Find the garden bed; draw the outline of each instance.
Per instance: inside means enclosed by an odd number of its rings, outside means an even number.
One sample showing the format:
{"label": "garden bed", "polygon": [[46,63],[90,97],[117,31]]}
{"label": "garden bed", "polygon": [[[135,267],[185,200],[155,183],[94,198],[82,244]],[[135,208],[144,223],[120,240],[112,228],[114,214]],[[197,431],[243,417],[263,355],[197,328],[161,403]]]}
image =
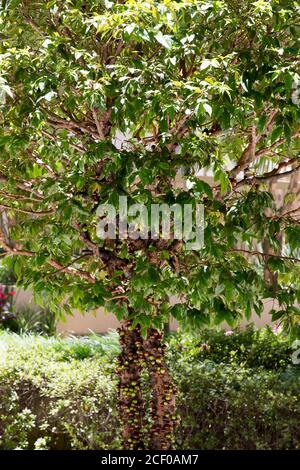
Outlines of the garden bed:
{"label": "garden bed", "polygon": [[[186,335],[172,335],[168,338],[169,348],[169,364],[178,389],[178,409],[181,419],[176,436],[178,449],[300,449],[300,408],[299,389],[300,381],[299,368],[291,363],[290,346],[287,340],[267,330],[260,332],[249,330],[241,334],[234,332],[229,337],[222,333],[203,333],[197,338]],[[120,429],[116,408],[116,382],[114,374],[115,360],[118,353],[117,335],[113,333],[103,337],[57,339],[31,335],[20,336],[0,331],[0,449],[119,449],[121,445]]]}

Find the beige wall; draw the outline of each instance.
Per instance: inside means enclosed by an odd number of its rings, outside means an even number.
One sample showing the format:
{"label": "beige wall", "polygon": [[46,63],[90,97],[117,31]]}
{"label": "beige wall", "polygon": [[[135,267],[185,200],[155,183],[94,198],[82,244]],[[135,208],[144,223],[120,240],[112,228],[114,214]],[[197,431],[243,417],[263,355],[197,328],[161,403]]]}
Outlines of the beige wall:
{"label": "beige wall", "polygon": [[[83,334],[88,334],[92,332],[99,333],[105,333],[110,329],[116,329],[120,324],[113,314],[106,312],[102,307],[94,313],[86,313],[84,315],[75,310],[73,316],[67,316],[66,321],[59,321],[57,331],[61,334],[74,334],[78,335]],[[261,317],[258,317],[256,313],[253,313],[250,322],[253,322],[258,328],[271,323],[271,317],[268,313],[273,306],[273,300],[266,300],[264,303],[264,311]],[[14,300],[15,305],[21,309],[24,305],[28,305],[35,309],[39,308],[34,303],[32,293],[29,291],[18,290]],[[170,324],[171,330],[176,330],[178,325],[175,319],[171,319]],[[239,324],[244,327],[248,322],[244,320]],[[224,325],[224,329],[230,329],[228,326]]]}
{"label": "beige wall", "polygon": [[[119,323],[113,315],[109,313],[105,313],[103,309],[98,309],[95,315],[88,313],[82,316],[79,312],[75,312],[73,317],[68,316],[66,322],[60,322],[58,326],[58,332],[64,334],[87,334],[91,332],[100,333],[105,333],[110,329],[114,329],[118,327]],[[253,313],[250,322],[254,322],[257,327],[261,327],[271,323],[271,317],[268,313],[272,307],[272,301],[266,301],[264,311],[260,318],[256,313]],[[171,330],[176,330],[178,325],[175,319],[171,319],[170,324]],[[239,324],[243,326],[247,325],[248,321],[244,320]],[[224,329],[230,329],[228,326],[224,325]]]}
{"label": "beige wall", "polygon": [[115,329],[119,326],[119,322],[114,315],[110,313],[106,313],[103,308],[97,310],[95,314],[91,313],[87,313],[83,315],[77,311],[75,311],[73,316],[67,316],[66,322],[60,321],[58,325],[58,332],[64,334],[86,334],[91,332],[100,333],[104,333],[111,329]]}
{"label": "beige wall", "polygon": [[31,292],[20,289],[16,289],[16,294],[14,297],[14,305],[17,309],[21,309],[25,307],[23,306],[28,306],[34,310],[38,310],[40,308],[34,303],[33,299],[33,296]]}

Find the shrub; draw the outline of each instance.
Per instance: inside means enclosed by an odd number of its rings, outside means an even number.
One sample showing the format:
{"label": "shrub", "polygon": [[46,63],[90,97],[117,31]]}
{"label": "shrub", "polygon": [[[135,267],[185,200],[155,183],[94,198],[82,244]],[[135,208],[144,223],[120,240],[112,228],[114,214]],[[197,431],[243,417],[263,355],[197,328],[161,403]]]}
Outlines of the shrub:
{"label": "shrub", "polygon": [[181,417],[181,424],[177,432],[178,448],[207,449],[285,449],[300,448],[300,430],[299,426],[300,414],[300,369],[292,364],[291,357],[292,349],[288,338],[281,334],[276,334],[269,328],[258,330],[251,326],[241,331],[235,330],[227,334],[223,331],[202,330],[198,335],[179,334],[171,336],[169,340],[169,361],[179,391],[178,406]]}
{"label": "shrub", "polygon": [[269,370],[280,369],[284,369],[291,365],[291,360],[292,348],[288,338],[282,334],[274,333],[269,327],[259,330],[256,329],[252,326],[242,330],[234,330],[229,332],[210,330],[203,330],[197,335],[182,334],[171,336],[169,342],[171,355],[176,363],[178,357],[184,356],[186,361],[196,362],[197,361],[210,360],[218,364],[224,363],[252,368],[255,367],[262,367]]}
{"label": "shrub", "polygon": [[[16,282],[16,277],[12,269],[4,263],[3,264],[3,260],[0,260],[0,284],[10,285],[14,285]],[[1,251],[2,253],[2,249],[1,247]]]}
{"label": "shrub", "polygon": [[12,315],[2,323],[2,328],[17,333],[34,333],[47,335],[51,336],[56,334],[57,320],[54,313],[47,309],[41,309],[35,310],[28,306],[24,306],[22,309],[18,309],[12,308]]}
{"label": "shrub", "polygon": [[[2,351],[0,365],[0,449],[31,449],[43,446],[50,449],[95,449],[118,448],[119,444],[118,425],[115,408],[116,385],[112,375],[112,365],[108,354],[105,358],[100,352],[92,358],[79,359],[72,357],[72,346],[66,341],[66,349],[61,347],[62,341],[53,339],[47,340],[40,337],[26,336],[20,339],[15,335],[2,335]],[[71,343],[75,344],[76,340],[72,339]]]}
{"label": "shrub", "polygon": [[183,375],[178,370],[174,373],[180,393],[178,402],[181,424],[177,432],[177,444],[179,449],[287,449],[300,449],[300,404],[299,395],[300,377],[296,375],[288,380],[283,377],[282,373],[260,369],[248,369],[206,361],[200,364],[185,365]]}

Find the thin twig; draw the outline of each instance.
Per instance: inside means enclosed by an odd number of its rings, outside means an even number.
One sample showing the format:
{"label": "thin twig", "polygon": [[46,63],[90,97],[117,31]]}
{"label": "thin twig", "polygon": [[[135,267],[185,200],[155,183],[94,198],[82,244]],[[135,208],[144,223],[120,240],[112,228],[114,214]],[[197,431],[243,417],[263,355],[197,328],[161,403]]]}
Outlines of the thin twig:
{"label": "thin twig", "polygon": [[232,252],[242,252],[250,255],[254,255],[265,257],[272,257],[280,259],[287,260],[295,262],[300,263],[300,259],[292,257],[280,255],[273,254],[269,253],[265,253],[257,251],[253,251],[245,249],[239,249],[235,248],[230,250]]}

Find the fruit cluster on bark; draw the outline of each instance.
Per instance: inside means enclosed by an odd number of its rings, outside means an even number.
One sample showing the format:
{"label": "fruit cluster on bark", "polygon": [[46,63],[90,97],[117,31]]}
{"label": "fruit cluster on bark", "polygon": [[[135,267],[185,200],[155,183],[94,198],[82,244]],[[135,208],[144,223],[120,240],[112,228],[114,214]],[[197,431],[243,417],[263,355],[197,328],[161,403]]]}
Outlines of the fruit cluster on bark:
{"label": "fruit cluster on bark", "polygon": [[[174,446],[173,431],[177,422],[175,396],[176,390],[165,362],[165,347],[162,343],[163,335],[154,329],[150,328],[146,339],[142,338],[139,325],[133,328],[131,321],[125,320],[119,329],[120,343],[122,350],[118,359],[119,391],[118,409],[123,426],[123,448],[131,450],[141,450],[145,448],[152,450],[171,450]],[[143,369],[148,371],[151,392],[150,411],[151,425],[149,430],[145,420],[146,412],[146,404],[142,393],[141,376]]]}
{"label": "fruit cluster on bark", "polygon": [[142,339],[140,333],[140,329],[137,325],[134,329],[130,329],[131,321],[125,321],[119,331],[119,339],[122,350],[118,358],[119,392],[118,408],[120,417],[123,425],[123,445],[125,449],[136,450],[142,450],[144,447],[144,402],[141,390],[141,377],[142,365],[140,357],[138,353],[142,346]]}
{"label": "fruit cluster on bark", "polygon": [[175,398],[176,389],[172,381],[172,379],[164,360],[164,351],[165,347],[162,343],[162,334],[156,330],[151,328],[148,332],[147,340],[144,343],[144,347],[150,379],[151,389],[151,408],[152,426],[150,432],[150,440],[149,445],[151,449],[171,450],[174,446],[173,437],[173,433],[177,418],[175,414],[176,409]]}

